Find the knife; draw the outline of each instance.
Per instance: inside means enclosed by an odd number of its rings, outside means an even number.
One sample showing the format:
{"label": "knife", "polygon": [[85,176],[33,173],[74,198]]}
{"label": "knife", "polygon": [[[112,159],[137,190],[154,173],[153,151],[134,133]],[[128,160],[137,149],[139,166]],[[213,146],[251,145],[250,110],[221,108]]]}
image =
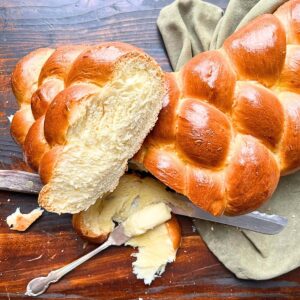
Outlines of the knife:
{"label": "knife", "polygon": [[168,204],[171,208],[173,213],[178,215],[182,215],[190,217],[228,225],[236,227],[270,235],[276,234],[282,231],[286,226],[288,222],[288,219],[282,216],[277,215],[273,214],[272,215],[256,211],[246,214],[239,216],[230,217],[225,215],[216,217],[196,206],[184,196],[178,195],[176,196],[186,204],[184,208],[176,206],[172,204]]}
{"label": "knife", "polygon": [[[270,235],[279,233],[285,228],[288,222],[287,218],[277,215],[272,215],[256,211],[243,215],[234,217],[222,216],[216,217],[208,213],[196,206],[184,196],[176,194],[176,197],[182,201],[183,205],[179,207],[175,206],[170,203],[168,204],[171,208],[174,214],[182,215],[228,225]],[[0,190],[2,190],[32,194],[38,194],[43,186],[38,174],[21,171],[9,170],[0,170]]]}

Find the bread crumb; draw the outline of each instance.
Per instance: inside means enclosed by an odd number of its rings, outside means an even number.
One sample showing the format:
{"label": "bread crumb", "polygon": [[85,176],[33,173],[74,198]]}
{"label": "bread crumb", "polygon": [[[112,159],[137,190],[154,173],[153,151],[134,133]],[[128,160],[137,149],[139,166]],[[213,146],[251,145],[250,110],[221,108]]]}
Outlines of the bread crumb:
{"label": "bread crumb", "polygon": [[41,255],[35,258],[27,260],[25,261],[29,262],[37,260],[43,257],[43,254],[41,254]]}
{"label": "bread crumb", "polygon": [[211,231],[214,231],[214,227],[212,225],[211,227]]}
{"label": "bread crumb", "polygon": [[34,222],[42,215],[43,211],[42,209],[38,208],[37,208],[33,210],[29,213],[27,214],[23,214],[20,212],[20,208],[17,208],[15,212],[7,217],[6,222],[10,228],[10,229],[18,231],[24,231]]}
{"label": "bread crumb", "polygon": [[84,242],[82,248],[83,249],[85,249],[87,247],[88,243],[89,242]]}
{"label": "bread crumb", "polygon": [[10,123],[12,123],[12,118],[13,120],[14,115],[11,114],[11,115],[7,117]]}
{"label": "bread crumb", "polygon": [[57,254],[55,254],[50,257],[51,260],[55,258]]}

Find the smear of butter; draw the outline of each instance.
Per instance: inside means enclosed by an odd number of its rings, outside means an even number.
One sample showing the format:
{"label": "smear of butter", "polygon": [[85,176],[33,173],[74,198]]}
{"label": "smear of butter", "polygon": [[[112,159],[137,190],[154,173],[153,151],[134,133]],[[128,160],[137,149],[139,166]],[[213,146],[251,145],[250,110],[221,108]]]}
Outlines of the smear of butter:
{"label": "smear of butter", "polygon": [[165,204],[161,202],[147,206],[140,210],[129,216],[127,220],[123,222],[124,230],[125,234],[130,237],[143,234],[147,231],[165,222],[171,218],[171,211],[170,207]]}

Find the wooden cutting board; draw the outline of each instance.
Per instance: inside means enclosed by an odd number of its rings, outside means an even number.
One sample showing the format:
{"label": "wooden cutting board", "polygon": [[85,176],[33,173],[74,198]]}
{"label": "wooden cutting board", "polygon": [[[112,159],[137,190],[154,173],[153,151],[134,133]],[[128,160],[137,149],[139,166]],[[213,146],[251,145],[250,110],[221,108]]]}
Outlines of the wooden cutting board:
{"label": "wooden cutting board", "polygon": [[[10,74],[18,59],[38,47],[55,47],[69,43],[96,43],[101,41],[118,40],[134,44],[142,48],[156,59],[162,66],[164,70],[170,70],[169,63],[156,26],[156,20],[160,9],[172,1],[140,0],[103,1],[91,0],[13,0],[1,0],[0,6],[0,169],[26,169],[19,146],[15,145],[10,136],[8,116],[14,113],[17,108],[10,86]],[[50,287],[39,299],[209,299],[223,298],[234,299],[300,299],[300,268],[273,280],[257,282],[239,280],[222,266],[205,245],[192,226],[191,221],[186,218],[180,218],[183,231],[182,244],[175,263],[168,265],[162,278],[157,278],[151,286],[146,286],[132,274],[132,249],[128,247],[112,248],[83,265],[67,276],[60,282]],[[46,213],[25,233],[18,233],[9,230],[5,222],[6,217],[20,207],[23,212],[27,212],[36,207],[36,197],[14,193],[0,192],[0,299],[20,299],[27,298],[24,293],[27,282],[34,277],[46,274],[53,269],[58,268],[91,250],[94,246],[83,241],[72,230],[70,216],[62,216]],[[217,0],[213,2],[225,8],[227,1]]]}

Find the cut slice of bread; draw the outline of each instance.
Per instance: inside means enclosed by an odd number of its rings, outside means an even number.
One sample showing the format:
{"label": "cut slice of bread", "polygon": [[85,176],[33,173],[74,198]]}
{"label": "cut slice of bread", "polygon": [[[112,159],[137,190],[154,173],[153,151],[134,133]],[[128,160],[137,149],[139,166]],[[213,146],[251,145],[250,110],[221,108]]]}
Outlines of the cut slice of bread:
{"label": "cut slice of bread", "polygon": [[[132,51],[121,56],[114,63],[110,70],[113,70],[103,87],[83,81],[71,83],[69,87],[59,93],[50,105],[46,114],[44,124],[45,137],[52,149],[42,157],[40,162],[39,173],[46,184],[39,195],[39,204],[49,211],[59,213],[76,213],[88,209],[97,199],[114,190],[127,167],[128,161],[139,149],[143,141],[156,122],[165,94],[164,76],[159,66],[146,54],[136,51]],[[69,74],[76,72],[76,69]]]}
{"label": "cut slice of bread", "polygon": [[[115,227],[115,222],[124,222],[128,217],[157,203],[171,203],[176,206],[182,206],[181,201],[173,196],[173,193],[167,191],[164,185],[152,178],[141,178],[136,175],[124,175],[114,192],[99,200],[87,210],[73,216],[73,227],[80,235],[92,242],[101,243],[105,241],[109,234]],[[181,239],[181,230],[175,216],[173,214],[172,219],[141,235],[131,238],[126,244],[138,248],[138,252],[133,255],[137,258],[133,265],[133,271],[139,279],[143,279],[146,284],[150,284],[156,276],[161,275],[164,271],[167,263],[175,260],[177,250],[179,247]],[[151,218],[158,220],[162,217],[158,214],[151,214]],[[138,228],[144,224],[137,224]],[[161,213],[164,213],[162,209]]]}
{"label": "cut slice of bread", "polygon": [[139,210],[130,215],[122,224],[123,228],[124,228],[124,232],[127,237],[132,237],[142,235],[148,231],[170,220],[172,216],[171,213],[171,208],[166,204],[162,202],[151,204]]}
{"label": "cut slice of bread", "polygon": [[153,280],[164,272],[167,264],[176,260],[176,253],[179,246],[177,237],[173,236],[173,232],[180,232],[180,227],[175,217],[173,215],[172,219],[163,224],[160,225],[142,235],[136,236],[131,239],[125,244],[139,249],[138,251],[131,255],[137,259],[133,262],[133,273],[140,279],[144,280],[144,283],[150,285]]}

